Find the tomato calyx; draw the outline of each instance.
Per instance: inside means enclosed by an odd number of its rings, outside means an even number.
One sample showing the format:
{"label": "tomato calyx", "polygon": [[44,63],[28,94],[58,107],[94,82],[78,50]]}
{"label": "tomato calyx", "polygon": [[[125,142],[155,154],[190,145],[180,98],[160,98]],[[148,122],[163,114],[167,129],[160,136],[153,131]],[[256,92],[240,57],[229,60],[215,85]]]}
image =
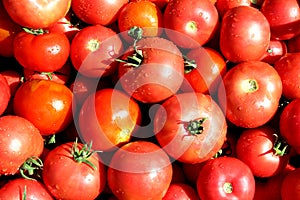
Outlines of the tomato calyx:
{"label": "tomato calyx", "polygon": [[288,154],[289,150],[289,145],[284,141],[276,134],[273,134],[275,137],[276,138],[273,146],[273,150],[275,151],[275,156],[283,156],[287,154]]}
{"label": "tomato calyx", "polygon": [[80,150],[78,147],[78,143],[77,138],[76,139],[72,146],[71,151],[71,155],[72,155],[74,160],[79,163],[84,163],[88,165],[94,169],[95,171],[97,168],[93,163],[88,160],[94,153],[98,152],[99,151],[92,150],[92,143],[88,144],[90,145],[84,144],[83,146]]}
{"label": "tomato calyx", "polygon": [[184,60],[184,73],[187,74],[191,72],[193,70],[197,68],[197,66],[196,61],[188,58],[189,57],[183,56]]}
{"label": "tomato calyx", "polygon": [[27,188],[25,184],[24,189],[22,195],[22,200],[26,200],[27,198]]}
{"label": "tomato calyx", "polygon": [[23,30],[27,33],[34,35],[41,35],[47,33],[48,33],[48,31],[43,29],[37,29],[23,28]]}
{"label": "tomato calyx", "polygon": [[[39,172],[39,171],[41,171],[43,167],[43,161],[39,158],[35,156],[28,158],[22,165],[20,168],[20,173],[23,178],[31,180],[35,180],[36,179],[31,177],[35,175],[39,178],[41,178]],[[36,172],[37,170],[38,172]]]}
{"label": "tomato calyx", "polygon": [[198,32],[196,31],[198,30],[197,23],[194,21],[189,21],[187,22],[185,27],[187,32],[192,33]]}
{"label": "tomato calyx", "polygon": [[233,188],[232,183],[228,182],[225,182],[223,185],[223,189],[226,194],[229,194],[233,192]]}
{"label": "tomato calyx", "polygon": [[195,135],[193,136],[200,135],[202,132],[203,134],[204,129],[203,124],[205,120],[206,122],[207,118],[200,118],[186,122],[179,122],[182,123],[184,125],[184,129],[190,134],[188,135]]}
{"label": "tomato calyx", "polygon": [[250,93],[257,91],[259,88],[259,86],[256,80],[254,79],[247,79],[242,82],[242,87],[245,92]]}

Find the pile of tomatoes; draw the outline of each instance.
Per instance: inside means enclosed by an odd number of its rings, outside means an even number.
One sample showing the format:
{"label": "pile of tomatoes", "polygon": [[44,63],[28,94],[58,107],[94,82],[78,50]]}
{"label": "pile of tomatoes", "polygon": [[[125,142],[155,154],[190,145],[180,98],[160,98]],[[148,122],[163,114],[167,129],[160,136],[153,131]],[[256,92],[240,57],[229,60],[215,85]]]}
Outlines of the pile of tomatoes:
{"label": "pile of tomatoes", "polygon": [[296,0],[124,0],[113,1],[104,0],[0,0],[0,199],[75,199],[166,200],[170,199],[213,200],[227,199],[260,200],[300,199],[300,171],[299,167],[300,137],[300,2]]}

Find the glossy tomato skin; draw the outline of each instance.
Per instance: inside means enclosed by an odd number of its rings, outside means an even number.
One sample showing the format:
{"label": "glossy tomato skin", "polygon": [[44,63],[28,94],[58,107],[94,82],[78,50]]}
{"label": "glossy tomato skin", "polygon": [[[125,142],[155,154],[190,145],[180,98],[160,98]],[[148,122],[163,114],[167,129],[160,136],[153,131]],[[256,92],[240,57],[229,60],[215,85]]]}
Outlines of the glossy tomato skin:
{"label": "glossy tomato skin", "polygon": [[281,188],[281,196],[282,200],[299,199],[300,197],[299,187],[300,183],[300,168],[297,168],[291,172],[288,174],[287,174],[283,180]]}
{"label": "glossy tomato skin", "polygon": [[[126,63],[120,62],[118,70],[119,83],[126,92],[135,99],[144,103],[155,103],[160,102],[168,98],[174,94],[179,90],[184,78],[184,61],[181,52],[174,43],[166,39],[159,37],[149,37],[141,39],[137,43],[137,48],[140,50],[143,57],[141,64],[138,66],[131,66]],[[129,56],[133,56],[135,52],[130,47],[122,57],[123,60],[127,60]]]}
{"label": "glossy tomato skin", "polygon": [[260,11],[265,15],[269,22],[271,29],[271,37],[277,40],[288,40],[294,37],[300,33],[300,27],[299,29],[300,19],[300,12],[299,3],[295,0],[279,1],[281,0],[264,0],[263,4],[261,6]]}
{"label": "glossy tomato skin", "polygon": [[0,169],[0,175],[12,175],[18,173],[21,166],[27,159],[33,156],[39,157],[43,151],[44,145],[44,141],[39,131],[32,123],[25,119],[21,117],[13,115],[8,115],[0,117],[0,129],[1,137],[0,146],[2,153],[1,152]]}
{"label": "glossy tomato skin", "polygon": [[129,1],[130,0],[120,0],[116,1],[102,0],[72,0],[72,2],[71,7],[76,16],[83,21],[89,24],[95,25],[96,24],[100,24],[105,26],[109,25],[113,23],[117,20],[119,13],[119,12],[123,6],[124,7]]}
{"label": "glossy tomato skin", "polygon": [[169,158],[165,152],[158,146],[152,142],[140,140],[126,144],[119,149],[113,156],[110,163],[107,171],[108,185],[115,196],[119,199],[127,200],[132,199],[139,200],[162,199],[166,192],[171,182],[172,174],[172,166]]}
{"label": "glossy tomato skin", "polygon": [[[6,69],[8,70],[1,71],[0,74],[5,77],[6,80],[9,86],[10,90],[11,97],[12,95],[13,97],[16,91],[20,85],[21,84],[22,74],[19,72],[15,70],[11,69]],[[5,88],[5,86],[1,87],[0,88]],[[5,92],[1,92],[2,94]]]}
{"label": "glossy tomato skin", "polygon": [[15,179],[8,181],[0,190],[0,199],[20,200],[20,199],[24,198],[24,197],[26,193],[26,198],[30,199],[49,200],[53,200],[53,198],[49,192],[47,190],[42,182],[35,180],[28,179],[22,178],[15,178]]}
{"label": "glossy tomato skin", "polygon": [[116,71],[117,64],[114,60],[120,55],[123,49],[123,45],[121,40],[119,36],[110,28],[100,25],[92,25],[86,27],[82,29],[76,34],[71,43],[71,47],[70,56],[71,61],[76,70],[83,75],[90,77],[98,78],[109,75]]}
{"label": "glossy tomato skin", "polygon": [[280,116],[279,124],[280,132],[282,136],[287,142],[289,145],[295,149],[298,154],[300,151],[300,130],[299,126],[300,118],[300,99],[298,98],[293,100],[283,109],[283,110]]}
{"label": "glossy tomato skin", "polygon": [[231,199],[235,199],[252,200],[254,195],[255,189],[255,180],[253,175],[249,167],[244,163],[238,159],[233,157],[220,157],[207,161],[202,168],[199,173],[197,183],[197,189],[200,199],[212,200]]}
{"label": "glossy tomato skin", "polygon": [[[154,130],[155,136],[161,147],[173,158],[184,163],[189,163],[193,164],[203,162],[213,157],[219,150],[222,146],[225,140],[227,129],[227,125],[222,111],[213,99],[209,95],[205,95],[201,93],[181,93],[171,97],[165,101],[155,114],[154,121]],[[193,124],[197,124],[197,133],[193,133]]]}
{"label": "glossy tomato skin", "polygon": [[218,11],[220,18],[222,18],[226,12],[227,11],[232,8],[234,7],[241,6],[251,6],[251,0],[232,0],[234,1],[228,0],[217,0],[215,4],[216,7]]}
{"label": "glossy tomato skin", "polygon": [[294,37],[289,40],[286,41],[288,52],[291,53],[300,52],[300,35],[298,35]]}
{"label": "glossy tomato skin", "polygon": [[208,0],[196,1],[198,0],[170,0],[165,9],[163,18],[165,31],[168,37],[177,45],[184,48],[193,48],[201,46],[207,43],[211,39],[215,32],[219,22],[218,13],[216,7]]}
{"label": "glossy tomato skin", "polygon": [[79,121],[79,128],[81,132],[81,138],[86,142],[92,142],[94,148],[98,150],[109,151],[114,150],[118,146],[122,145],[130,141],[132,135],[136,130],[137,126],[140,122],[141,118],[141,112],[138,104],[131,98],[121,91],[114,89],[108,88],[106,89],[101,89],[95,93],[91,94],[85,101],[82,107],[81,107],[78,119]]}
{"label": "glossy tomato skin", "polygon": [[70,51],[70,43],[68,39],[65,34],[61,33],[48,33],[36,35],[22,31],[15,37],[14,42],[14,56],[19,63],[25,68],[40,72],[52,72],[57,70],[61,68],[65,64],[68,59]]}
{"label": "glossy tomato skin", "polygon": [[283,41],[272,39],[271,38],[269,45],[269,46],[267,50],[260,60],[264,62],[266,62],[272,65],[282,57],[286,55],[287,53],[287,46],[285,42]]}
{"label": "glossy tomato skin", "polygon": [[31,28],[35,29],[42,28],[46,28],[52,25],[60,19],[66,15],[70,8],[71,4],[71,0],[54,0],[48,1],[38,0],[34,1],[28,0],[3,0],[3,4],[11,18],[17,23],[23,27]]}
{"label": "glossy tomato skin", "polygon": [[230,9],[222,18],[220,33],[220,49],[225,58],[232,62],[237,63],[245,61],[254,60],[259,60],[266,51],[269,45],[270,41],[270,26],[268,21],[264,15],[260,11],[255,8],[248,6],[239,6]]}
{"label": "glossy tomato skin", "polygon": [[223,79],[223,82],[225,90],[219,90],[218,95],[218,99],[221,105],[226,111],[226,117],[229,121],[237,126],[247,128],[253,128],[266,124],[275,114],[279,104],[279,100],[282,94],[282,83],[280,77],[275,69],[270,65],[264,62],[258,61],[246,61],[236,65],[228,71]]}
{"label": "glossy tomato skin", "polygon": [[170,185],[166,194],[162,199],[163,200],[173,200],[176,196],[176,199],[181,200],[187,199],[194,200],[200,200],[200,199],[195,189],[191,186],[185,183],[174,183]]}
{"label": "glossy tomato skin", "polygon": [[[87,159],[95,166],[95,169],[87,163],[81,162],[77,162],[73,157],[71,153],[73,142],[70,142],[59,145],[48,153],[45,159],[42,174],[42,179],[46,187],[53,196],[57,199],[92,200],[96,198],[103,190],[105,186],[106,182],[106,169],[99,156],[95,153]],[[83,143],[77,143],[78,150],[83,148]]]}
{"label": "glossy tomato skin", "polygon": [[300,52],[296,53],[289,53],[285,56],[283,57],[274,64],[274,67],[278,73],[281,78],[283,87],[282,95],[288,99],[293,99],[300,98],[300,90],[299,85],[300,83],[298,75],[300,72]]}
{"label": "glossy tomato skin", "polygon": [[5,77],[1,73],[0,75],[0,87],[1,85],[0,90],[0,115],[2,115],[5,111],[8,106],[9,102],[11,98],[11,94],[10,87]]}
{"label": "glossy tomato skin", "polygon": [[43,80],[35,79],[33,80],[27,81],[20,86],[17,91],[14,97],[13,102],[13,106],[15,114],[25,118],[32,122],[40,131],[42,135],[49,135],[57,133],[63,131],[71,122],[73,118],[72,113],[73,94],[69,88],[65,85],[48,80]]}
{"label": "glossy tomato skin", "polygon": [[[275,149],[275,145],[279,145],[276,140],[279,137],[275,130],[267,126],[262,126],[257,128],[251,129],[247,129],[242,132],[237,142],[236,149],[237,158],[239,159],[249,166],[254,176],[259,177],[270,177],[278,174],[282,172],[286,167],[289,161],[290,157],[288,154],[284,155],[279,155],[280,152]],[[283,150],[285,144],[282,142],[279,150]],[[276,133],[277,137],[274,135]]]}

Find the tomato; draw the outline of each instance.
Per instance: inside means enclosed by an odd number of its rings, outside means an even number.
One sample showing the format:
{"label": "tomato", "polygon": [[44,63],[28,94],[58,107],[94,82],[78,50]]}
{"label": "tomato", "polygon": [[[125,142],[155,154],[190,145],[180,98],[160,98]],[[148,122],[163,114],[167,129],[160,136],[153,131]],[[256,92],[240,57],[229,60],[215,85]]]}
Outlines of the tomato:
{"label": "tomato", "polygon": [[0,87],[1,85],[0,90],[0,115],[2,115],[8,106],[9,100],[10,102],[11,95],[10,86],[9,86],[7,81],[5,77],[1,74],[0,75]]}
{"label": "tomato", "polygon": [[114,60],[119,56],[123,49],[123,45],[121,40],[119,36],[111,29],[107,27],[100,25],[92,25],[86,27],[82,29],[76,34],[71,43],[70,59],[74,67],[77,71],[83,75],[90,77],[95,77],[100,78],[100,77],[109,75],[116,71],[117,64]]}
{"label": "tomato", "polygon": [[49,135],[57,133],[62,131],[71,123],[72,119],[72,107],[73,95],[69,88],[65,85],[48,80],[43,80],[36,79],[27,81],[20,86],[17,91],[14,97],[13,102],[14,111],[16,115],[23,117],[27,119],[33,123],[40,131],[42,135]]}
{"label": "tomato", "polygon": [[141,140],[139,141],[131,142],[126,144],[116,151],[109,164],[107,172],[108,184],[112,192],[118,199],[127,200],[131,200],[162,199],[166,193],[171,182],[172,174],[172,166],[168,156],[160,147],[153,143],[148,141]]}
{"label": "tomato", "polygon": [[178,200],[190,199],[191,200],[200,200],[200,199],[195,189],[191,186],[187,184],[183,183],[174,183],[170,185],[166,194],[162,199],[163,200],[172,200],[175,198]]}
{"label": "tomato", "polygon": [[1,0],[0,5],[0,56],[11,57],[13,57],[13,42],[16,35],[22,30],[20,25],[16,24],[10,17],[6,11],[3,5],[3,3]]}
{"label": "tomato", "polygon": [[281,188],[281,196],[282,200],[299,199],[300,197],[299,184],[300,186],[300,168],[297,168],[291,172],[284,177]]}
{"label": "tomato", "polygon": [[262,127],[252,129],[248,129],[244,130],[237,141],[236,148],[236,152],[238,160],[239,159],[249,166],[254,176],[261,177],[270,177],[282,172],[286,167],[289,161],[290,157],[287,150],[288,145],[284,143],[276,131],[271,128],[267,126],[260,126]]}
{"label": "tomato", "polygon": [[102,89],[90,95],[85,101],[83,105],[80,110],[78,118],[81,135],[82,140],[86,142],[92,142],[95,149],[100,150],[107,151],[114,150],[118,146],[122,145],[130,141],[132,135],[136,130],[136,125],[140,123],[141,117],[140,109],[138,104],[132,99],[124,93],[116,89],[106,88],[108,89]]}
{"label": "tomato", "polygon": [[31,157],[39,157],[43,151],[44,145],[44,141],[41,135],[39,130],[30,122],[24,118],[17,116],[12,115],[8,115],[0,117],[0,132],[1,136],[0,141],[1,156],[0,165],[0,175],[12,175],[18,173],[21,166],[25,161]]}
{"label": "tomato", "polygon": [[300,151],[300,127],[299,129],[300,122],[299,124],[300,118],[300,99],[298,98],[293,100],[283,109],[283,110],[280,116],[279,124],[280,132],[282,136],[287,142],[289,145],[295,149],[298,154]]}
{"label": "tomato", "polygon": [[58,146],[49,152],[45,159],[42,174],[42,179],[49,192],[57,199],[63,199],[76,200],[80,199],[91,200],[95,199],[104,189],[106,182],[106,169],[98,155],[91,149],[89,145],[76,142],[68,142]]}
{"label": "tomato", "polygon": [[298,35],[294,37],[289,40],[286,41],[288,52],[291,53],[300,52],[300,35]]}
{"label": "tomato", "polygon": [[29,179],[21,178],[15,178],[15,179],[8,181],[5,185],[1,187],[0,192],[0,199],[20,200],[21,199],[30,199],[49,200],[53,200],[52,196],[51,195],[47,190],[43,184],[39,181]]}
{"label": "tomato", "polygon": [[[153,103],[160,102],[170,97],[178,91],[183,81],[184,73],[184,61],[181,53],[177,46],[172,42],[166,39],[159,37],[147,37],[138,41],[136,45],[138,50],[129,49],[121,58],[124,62],[120,62],[118,71],[119,81],[117,87],[120,85],[130,96],[139,101],[145,103]],[[131,57],[137,58],[138,62],[134,61]]]}
{"label": "tomato", "polygon": [[241,6],[251,6],[251,0],[232,0],[234,1],[230,0],[217,0],[215,5],[218,11],[220,17],[222,18],[226,12],[227,11],[232,8],[234,7]]}
{"label": "tomato", "polygon": [[171,97],[164,102],[160,108],[156,111],[154,119],[154,131],[156,139],[162,148],[173,158],[184,163],[199,163],[207,160],[213,157],[219,150],[222,146],[225,140],[227,129],[227,125],[222,111],[213,99],[209,95],[205,95],[201,93],[181,93]]}
{"label": "tomato", "polygon": [[238,159],[233,157],[220,157],[207,161],[200,171],[198,176],[197,185],[197,189],[200,199],[209,199],[213,200],[230,199],[235,199],[252,200],[254,196],[255,188],[255,180],[253,175],[249,167],[244,163]]}
{"label": "tomato", "polygon": [[[10,90],[11,97],[12,95],[13,97],[16,91],[20,85],[21,84],[22,74],[19,72],[15,70],[11,69],[6,69],[8,70],[0,71],[0,73],[3,77],[4,76],[9,86]],[[5,89],[5,86],[4,87]],[[2,93],[3,95],[3,92]]]}
{"label": "tomato", "polygon": [[255,60],[259,60],[262,56],[267,50],[270,42],[270,26],[268,21],[264,15],[260,11],[255,8],[248,6],[239,6],[230,9],[222,18],[220,33],[220,49],[225,58],[232,62],[237,63],[244,61]]}
{"label": "tomato", "polygon": [[185,72],[184,76],[185,80],[180,88],[184,91],[191,91],[214,95],[218,89],[219,85],[222,80],[222,78],[226,73],[227,69],[226,68],[226,63],[222,55],[217,51],[211,48],[206,47],[202,48],[203,47],[199,47],[189,51],[186,56],[191,64],[185,64]]}
{"label": "tomato", "polygon": [[219,22],[217,8],[208,0],[200,0],[202,1],[194,0],[170,0],[165,9],[163,17],[165,31],[168,37],[177,45],[184,48],[193,48],[201,46],[207,43],[211,39],[214,34]]}
{"label": "tomato", "polygon": [[278,73],[281,79],[283,88],[282,95],[287,98],[290,99],[300,98],[300,90],[299,86],[300,82],[298,75],[300,72],[300,52],[296,53],[289,53],[285,56],[284,56],[274,64],[274,67]]}
{"label": "tomato", "polygon": [[271,30],[271,37],[277,40],[287,40],[292,38],[299,34],[300,32],[299,23],[300,25],[300,12],[299,3],[295,0],[279,1],[281,0],[264,0],[263,4],[261,6],[260,10],[267,19],[269,22]]}
{"label": "tomato", "polygon": [[282,92],[282,83],[280,77],[275,69],[270,65],[264,62],[258,61],[246,61],[236,65],[228,71],[223,79],[224,86],[220,88],[218,95],[218,99],[222,108],[225,109],[226,117],[230,122],[239,127],[250,128],[254,128],[265,124],[274,116],[278,108],[279,102]]}
{"label": "tomato", "polygon": [[71,7],[76,16],[81,20],[89,24],[95,25],[96,24],[100,24],[106,26],[111,24],[117,20],[120,10],[130,1],[128,0],[120,0],[116,1],[102,0],[72,0],[72,2]]}
{"label": "tomato", "polygon": [[163,27],[163,23],[162,19],[163,17],[162,12],[158,6],[150,1],[137,1],[135,2],[130,2],[123,7],[120,12],[117,21],[119,30],[121,34],[127,41],[128,41],[132,40],[128,37],[127,32],[129,30],[135,26],[139,27],[143,29],[144,36],[157,36],[161,35],[162,31],[161,27]]}
{"label": "tomato", "polygon": [[68,59],[70,50],[70,44],[68,39],[65,34],[61,33],[48,33],[36,35],[23,31],[15,37],[14,42],[14,56],[17,61],[25,68],[40,72],[52,72],[62,68]]}
{"label": "tomato", "polygon": [[[171,0],[147,0],[150,1],[156,4],[161,10],[165,8],[165,7],[169,2]],[[141,0],[130,0],[130,2],[134,2],[139,1]]]}
{"label": "tomato", "polygon": [[262,56],[260,60],[264,62],[266,62],[273,65],[275,62],[279,60],[279,59],[287,54],[287,46],[285,42],[284,41],[271,39],[269,45],[268,49],[267,50],[263,56]]}
{"label": "tomato", "polygon": [[17,23],[23,27],[38,29],[39,28],[45,28],[50,26],[66,15],[70,8],[71,4],[71,0],[52,0],[48,1],[38,0],[33,1],[31,0],[3,0],[4,6],[11,18]]}

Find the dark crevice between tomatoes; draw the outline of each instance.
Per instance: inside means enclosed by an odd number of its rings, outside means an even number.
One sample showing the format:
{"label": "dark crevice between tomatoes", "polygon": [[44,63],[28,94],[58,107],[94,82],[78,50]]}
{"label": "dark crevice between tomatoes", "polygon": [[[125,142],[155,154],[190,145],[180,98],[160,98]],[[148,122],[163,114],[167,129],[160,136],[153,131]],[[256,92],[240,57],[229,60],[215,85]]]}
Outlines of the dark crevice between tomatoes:
{"label": "dark crevice between tomatoes", "polygon": [[43,29],[37,29],[23,28],[24,31],[30,34],[36,35],[40,35],[48,33],[48,31]]}
{"label": "dark crevice between tomatoes", "polygon": [[191,72],[193,70],[197,68],[197,65],[195,60],[190,59],[186,56],[183,56],[184,60],[184,73],[187,74]]}

